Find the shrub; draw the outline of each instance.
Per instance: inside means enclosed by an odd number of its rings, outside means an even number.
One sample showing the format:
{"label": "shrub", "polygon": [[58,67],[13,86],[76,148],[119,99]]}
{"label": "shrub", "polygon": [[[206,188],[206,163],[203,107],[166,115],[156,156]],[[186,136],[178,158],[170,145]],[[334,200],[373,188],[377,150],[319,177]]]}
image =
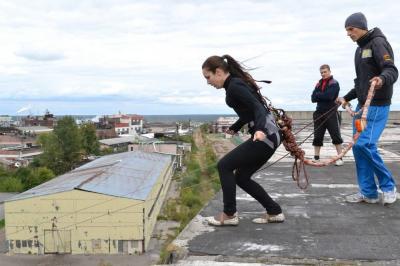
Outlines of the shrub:
{"label": "shrub", "polygon": [[1,179],[0,180],[0,191],[5,192],[21,192],[24,190],[24,186],[20,180],[14,177],[6,177]]}
{"label": "shrub", "polygon": [[181,194],[182,203],[188,207],[201,206],[202,204],[201,200],[198,195],[194,194],[192,190],[188,189],[184,190],[183,190]]}

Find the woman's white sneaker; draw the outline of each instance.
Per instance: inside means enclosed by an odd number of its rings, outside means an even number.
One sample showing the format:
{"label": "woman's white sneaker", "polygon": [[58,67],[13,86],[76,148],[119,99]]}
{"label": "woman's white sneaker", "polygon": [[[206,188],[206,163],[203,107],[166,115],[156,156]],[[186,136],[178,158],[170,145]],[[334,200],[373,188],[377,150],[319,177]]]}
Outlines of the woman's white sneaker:
{"label": "woman's white sneaker", "polygon": [[206,216],[206,221],[207,221],[209,225],[219,226],[223,226],[228,225],[235,226],[239,224],[238,214],[237,212],[232,216],[228,216],[223,212],[215,216],[207,217]]}
{"label": "woman's white sneaker", "polygon": [[275,215],[270,215],[267,213],[265,213],[262,217],[253,219],[252,222],[258,224],[275,223],[280,223],[284,222],[285,218],[284,214],[282,213]]}

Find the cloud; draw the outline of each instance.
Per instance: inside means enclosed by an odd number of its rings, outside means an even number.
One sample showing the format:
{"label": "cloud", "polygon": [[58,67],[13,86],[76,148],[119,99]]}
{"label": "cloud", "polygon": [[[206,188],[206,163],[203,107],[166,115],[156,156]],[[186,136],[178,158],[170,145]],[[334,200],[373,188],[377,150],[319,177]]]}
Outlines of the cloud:
{"label": "cloud", "polygon": [[62,53],[58,52],[42,50],[20,50],[15,52],[15,55],[29,60],[36,61],[55,61],[64,59],[65,57]]}
{"label": "cloud", "polygon": [[[400,17],[396,13],[400,4],[393,1],[381,0],[364,1],[356,0],[350,4],[345,1],[325,1],[317,5],[312,0],[303,0],[295,4],[292,0],[272,1],[259,1],[255,0],[233,1],[224,0],[184,1],[162,0],[136,1],[125,0],[105,1],[88,0],[73,4],[68,0],[51,1],[53,0],[32,1],[15,0],[0,2],[0,33],[2,37],[0,76],[0,102],[16,102],[16,106],[6,110],[17,110],[25,99],[52,105],[54,113],[66,113],[62,109],[75,101],[81,103],[82,107],[74,106],[74,110],[85,110],[89,113],[98,113],[105,108],[117,108],[124,102],[123,108],[146,112],[181,113],[213,113],[217,110],[234,112],[225,106],[223,91],[216,91],[207,85],[201,74],[201,64],[210,55],[230,54],[239,60],[253,59],[246,62],[247,66],[258,68],[250,73],[257,79],[269,79],[274,82],[270,85],[265,85],[262,92],[280,107],[314,109],[315,105],[309,101],[311,91],[319,77],[318,67],[325,63],[331,64],[334,75],[341,85],[341,96],[352,88],[355,75],[353,59],[356,46],[347,36],[343,28],[344,19],[353,12],[361,11],[366,14],[370,26],[380,26],[390,41],[396,55],[400,48]],[[394,106],[400,106],[399,90],[394,88]],[[383,14],[375,12],[382,6],[390,6]]]}

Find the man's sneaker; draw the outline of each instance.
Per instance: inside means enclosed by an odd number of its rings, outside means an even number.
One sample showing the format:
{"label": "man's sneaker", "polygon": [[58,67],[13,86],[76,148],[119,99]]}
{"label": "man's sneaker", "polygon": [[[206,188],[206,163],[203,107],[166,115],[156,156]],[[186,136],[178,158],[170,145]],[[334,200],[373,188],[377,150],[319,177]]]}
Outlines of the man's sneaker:
{"label": "man's sneaker", "polygon": [[222,212],[214,217],[207,217],[206,220],[207,221],[209,225],[219,226],[223,226],[230,225],[235,226],[239,224],[238,214],[236,211],[233,216],[229,216],[227,215],[223,212]]}
{"label": "man's sneaker", "polygon": [[391,204],[395,202],[397,198],[397,190],[395,186],[394,189],[392,191],[384,192],[383,193],[383,204]]}
{"label": "man's sneaker", "polygon": [[285,218],[284,214],[282,213],[275,215],[270,215],[267,213],[265,213],[262,217],[253,219],[252,222],[255,223],[259,224],[274,223],[280,223],[284,222]]}
{"label": "man's sneaker", "polygon": [[338,166],[342,166],[344,163],[342,159],[338,159],[337,161],[336,159],[335,165]]}
{"label": "man's sneaker", "polygon": [[358,193],[352,194],[345,197],[345,201],[351,203],[359,203],[364,202],[373,204],[374,203],[378,203],[379,201],[379,199],[377,198],[369,198],[363,195],[359,192]]}

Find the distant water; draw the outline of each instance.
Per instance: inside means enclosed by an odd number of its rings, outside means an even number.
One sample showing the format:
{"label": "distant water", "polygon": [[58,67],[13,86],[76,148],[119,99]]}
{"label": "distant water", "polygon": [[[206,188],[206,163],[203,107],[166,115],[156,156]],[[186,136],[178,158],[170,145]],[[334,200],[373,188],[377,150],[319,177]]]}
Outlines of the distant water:
{"label": "distant water", "polygon": [[238,115],[236,115],[228,114],[230,115],[224,114],[205,114],[207,115],[201,114],[188,114],[184,115],[144,115],[144,120],[148,122],[162,122],[166,123],[177,122],[186,122],[190,120],[192,122],[212,122],[216,120],[217,118],[222,116],[227,117],[234,117]]}
{"label": "distant water", "polygon": [[[217,118],[222,116],[227,117],[233,117],[238,116],[233,114],[185,114],[183,115],[143,115],[145,121],[153,123],[156,122],[164,123],[179,122],[188,122],[189,120],[192,122],[214,122]],[[84,120],[88,120],[92,119],[96,117],[95,115],[70,115],[75,119]],[[12,120],[19,120],[24,116],[12,116]],[[56,118],[60,118],[64,116],[61,115],[55,115]]]}
{"label": "distant water", "polygon": [[[74,118],[74,119],[83,120],[89,120],[97,116],[93,115],[54,115],[55,118],[59,119],[65,116],[70,116]],[[27,117],[26,115],[22,116],[11,116],[11,119],[15,121],[16,120],[20,120]],[[40,116],[44,116],[42,115],[30,115],[33,117]]]}

